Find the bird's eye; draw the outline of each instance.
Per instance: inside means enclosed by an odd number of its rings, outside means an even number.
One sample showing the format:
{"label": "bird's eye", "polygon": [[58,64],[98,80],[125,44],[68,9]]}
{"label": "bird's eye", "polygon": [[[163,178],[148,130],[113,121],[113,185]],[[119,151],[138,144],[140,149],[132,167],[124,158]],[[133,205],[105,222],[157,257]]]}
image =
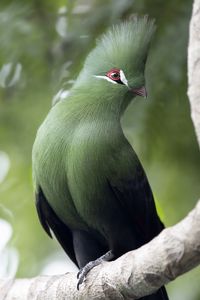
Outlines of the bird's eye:
{"label": "bird's eye", "polygon": [[116,82],[117,83],[123,84],[120,77],[120,69],[119,69],[116,68],[112,69],[106,73],[106,76],[110,79]]}
{"label": "bird's eye", "polygon": [[110,77],[115,80],[120,79],[120,74],[118,73],[114,73],[114,72],[110,74]]}

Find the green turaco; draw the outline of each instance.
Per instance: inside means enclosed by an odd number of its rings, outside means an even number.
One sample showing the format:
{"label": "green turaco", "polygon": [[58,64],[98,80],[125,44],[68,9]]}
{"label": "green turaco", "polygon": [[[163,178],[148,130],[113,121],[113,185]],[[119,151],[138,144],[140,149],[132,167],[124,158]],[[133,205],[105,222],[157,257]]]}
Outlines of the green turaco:
{"label": "green turaco", "polygon": [[[80,269],[78,276],[78,289],[90,269],[105,260],[114,260],[126,252],[137,248],[151,240],[164,228],[157,214],[151,189],[142,166],[132,147],[124,135],[121,125],[120,120],[125,110],[129,104],[137,95],[146,97],[145,80],[144,74],[146,61],[151,38],[155,29],[154,22],[146,17],[134,19],[114,26],[98,41],[96,46],[87,57],[82,70],[70,91],[68,97],[59,102],[51,109],[43,123],[39,128],[33,148],[33,174],[35,189],[37,210],[41,224],[50,237],[52,231],[63,248],[70,258]],[[168,299],[165,288],[163,287],[153,295],[143,298],[150,300]]]}

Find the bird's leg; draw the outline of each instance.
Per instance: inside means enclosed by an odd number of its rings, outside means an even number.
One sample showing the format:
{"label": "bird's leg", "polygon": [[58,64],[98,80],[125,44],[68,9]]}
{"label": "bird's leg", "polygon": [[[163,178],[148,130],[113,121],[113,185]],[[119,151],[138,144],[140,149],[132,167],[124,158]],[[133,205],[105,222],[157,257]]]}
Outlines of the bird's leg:
{"label": "bird's leg", "polygon": [[84,266],[84,267],[80,269],[77,275],[78,281],[77,286],[78,291],[81,284],[82,284],[89,271],[96,266],[100,264],[104,261],[109,261],[113,259],[114,257],[114,255],[111,249],[110,251],[109,251],[100,257],[93,261],[91,261]]}

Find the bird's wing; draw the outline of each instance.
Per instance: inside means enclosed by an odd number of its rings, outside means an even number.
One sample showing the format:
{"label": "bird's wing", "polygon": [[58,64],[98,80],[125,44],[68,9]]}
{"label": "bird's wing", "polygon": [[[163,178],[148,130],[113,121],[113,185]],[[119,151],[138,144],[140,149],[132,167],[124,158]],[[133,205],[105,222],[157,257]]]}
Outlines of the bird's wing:
{"label": "bird's wing", "polygon": [[41,188],[40,187],[36,195],[36,207],[40,222],[42,226],[48,235],[52,238],[52,235],[50,230],[52,230],[58,241],[60,243],[64,250],[73,262],[77,265],[77,263],[74,251],[73,244],[72,234],[70,230],[59,218],[53,210],[45,197]]}
{"label": "bird's wing", "polygon": [[123,175],[118,171],[117,178],[109,180],[109,184],[122,209],[125,210],[126,214],[130,219],[134,227],[134,230],[138,230],[138,235],[141,236],[141,244],[145,243],[152,239],[155,236],[159,234],[164,227],[157,214],[153,196],[148,180],[142,166],[139,161],[137,158],[137,162],[132,169],[134,169],[134,173],[130,174],[131,165],[125,173],[123,169]]}

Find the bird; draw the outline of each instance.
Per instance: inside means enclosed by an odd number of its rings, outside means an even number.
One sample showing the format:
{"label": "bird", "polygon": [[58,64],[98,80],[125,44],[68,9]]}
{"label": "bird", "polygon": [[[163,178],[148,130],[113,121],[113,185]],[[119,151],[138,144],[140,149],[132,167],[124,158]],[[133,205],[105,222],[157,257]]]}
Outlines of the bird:
{"label": "bird", "polygon": [[[90,269],[104,261],[111,261],[116,259],[127,252],[138,248],[151,240],[163,230],[164,226],[157,213],[152,191],[143,167],[132,146],[125,136],[121,124],[121,118],[129,104],[136,96],[147,97],[147,93],[145,85],[145,68],[152,37],[155,31],[155,21],[146,16],[142,17],[137,16],[132,19],[115,24],[103,34],[87,57],[81,71],[69,92],[67,97],[56,103],[50,110],[37,132],[32,153],[33,178],[36,202],[36,207],[40,222],[47,234],[52,238],[52,232],[70,259],[79,267],[77,289],[81,287]],[[168,299],[165,287],[161,287],[157,292],[152,295],[141,298],[148,300],[164,300]]]}

